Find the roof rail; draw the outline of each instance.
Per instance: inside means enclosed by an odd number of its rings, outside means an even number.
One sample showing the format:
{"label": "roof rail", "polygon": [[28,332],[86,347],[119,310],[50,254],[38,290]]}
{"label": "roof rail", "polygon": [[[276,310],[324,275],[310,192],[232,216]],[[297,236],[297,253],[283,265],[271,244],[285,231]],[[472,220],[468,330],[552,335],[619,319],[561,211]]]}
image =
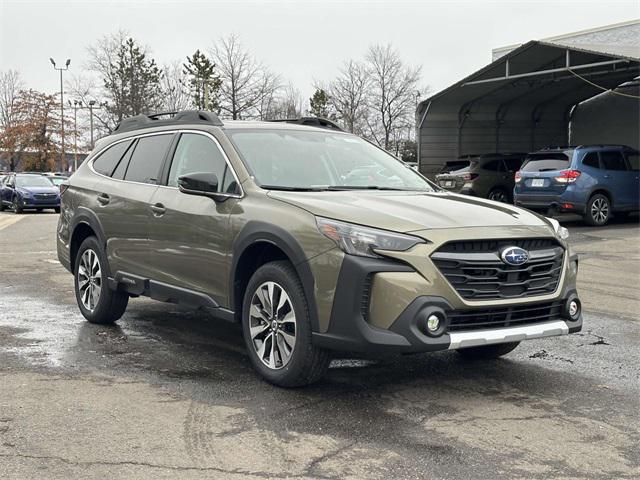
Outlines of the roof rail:
{"label": "roof rail", "polygon": [[301,118],[287,119],[279,119],[267,120],[273,122],[277,122],[292,123],[323,128],[340,131],[344,130],[334,122],[330,120],[324,118],[318,117],[299,117]]}
{"label": "roof rail", "polygon": [[[184,110],[186,111],[164,112],[148,115],[138,115],[123,119],[114,129],[113,133],[120,133],[159,126],[168,126],[188,124],[204,124],[218,126],[222,126],[223,124],[216,114],[212,112],[192,110]],[[170,117],[163,119],[160,117]]]}

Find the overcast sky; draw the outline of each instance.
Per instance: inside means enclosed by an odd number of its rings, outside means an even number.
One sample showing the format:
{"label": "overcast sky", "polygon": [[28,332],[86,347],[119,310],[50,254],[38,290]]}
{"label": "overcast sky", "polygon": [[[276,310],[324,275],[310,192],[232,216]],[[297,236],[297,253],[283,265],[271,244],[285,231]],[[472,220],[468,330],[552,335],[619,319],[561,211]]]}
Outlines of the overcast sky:
{"label": "overcast sky", "polygon": [[142,43],[148,46],[159,64],[182,58],[200,48],[205,50],[220,36],[237,33],[247,48],[308,97],[314,80],[329,80],[343,60],[362,57],[369,44],[391,42],[401,53],[406,62],[423,65],[423,83],[436,92],[490,62],[492,48],[633,19],[640,17],[640,0],[576,1],[321,1],[181,1],[56,1],[0,0],[0,69],[18,69],[29,87],[50,92],[58,90],[58,78],[48,60],[51,56],[62,64],[67,57],[72,59],[70,73],[81,74],[86,60],[86,47],[102,35],[124,29]]}

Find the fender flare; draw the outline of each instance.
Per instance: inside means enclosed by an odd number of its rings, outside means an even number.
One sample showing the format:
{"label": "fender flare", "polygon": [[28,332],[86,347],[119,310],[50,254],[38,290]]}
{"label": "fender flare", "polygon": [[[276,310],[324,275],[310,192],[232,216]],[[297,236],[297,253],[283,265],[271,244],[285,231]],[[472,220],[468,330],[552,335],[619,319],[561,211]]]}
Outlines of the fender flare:
{"label": "fender flare", "polygon": [[[82,224],[87,225],[95,232],[99,242],[105,250],[106,255],[106,239],[102,225],[97,215],[91,210],[85,207],[78,207],[71,223],[69,242],[70,249],[77,228]],[[70,262],[73,263],[75,259],[70,258]]]}
{"label": "fender flare", "polygon": [[240,231],[233,244],[229,284],[229,293],[230,305],[234,309],[236,304],[235,291],[235,285],[237,274],[238,262],[247,248],[258,242],[264,242],[272,244],[284,252],[293,265],[302,284],[306,299],[309,307],[312,331],[319,331],[318,311],[315,299],[315,280],[306,256],[298,241],[287,231],[283,228],[272,224],[260,221],[249,221]]}

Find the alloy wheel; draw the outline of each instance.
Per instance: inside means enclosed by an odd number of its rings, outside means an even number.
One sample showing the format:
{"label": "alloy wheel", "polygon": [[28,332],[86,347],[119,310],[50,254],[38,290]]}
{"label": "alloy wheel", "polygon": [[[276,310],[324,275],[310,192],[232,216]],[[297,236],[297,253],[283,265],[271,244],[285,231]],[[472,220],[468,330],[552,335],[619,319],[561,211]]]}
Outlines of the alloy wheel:
{"label": "alloy wheel", "polygon": [[595,223],[601,224],[605,223],[608,218],[609,214],[609,205],[607,200],[601,197],[594,200],[591,206],[591,215]]}
{"label": "alloy wheel", "polygon": [[96,308],[100,297],[102,286],[102,280],[100,263],[97,255],[95,251],[91,249],[86,249],[81,256],[77,277],[78,289],[80,295],[80,299],[84,307],[91,312]]}
{"label": "alloy wheel", "polygon": [[283,287],[275,282],[268,281],[264,283],[257,288],[251,300],[249,316],[250,337],[255,351],[262,363],[271,369],[278,370],[287,365],[291,359],[296,342],[296,319],[291,300]]}

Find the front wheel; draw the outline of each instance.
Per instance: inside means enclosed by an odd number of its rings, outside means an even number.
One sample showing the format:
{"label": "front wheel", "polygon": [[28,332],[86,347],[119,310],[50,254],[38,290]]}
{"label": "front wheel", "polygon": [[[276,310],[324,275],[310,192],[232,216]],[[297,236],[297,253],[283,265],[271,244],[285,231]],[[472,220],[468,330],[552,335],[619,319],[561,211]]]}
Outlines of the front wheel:
{"label": "front wheel", "polygon": [[107,258],[96,237],[88,237],[81,245],[77,254],[74,267],[75,290],[77,302],[82,314],[89,322],[99,324],[109,324],[114,322],[122,316],[126,309],[129,297],[127,293],[111,290],[107,284]]}
{"label": "front wheel", "polygon": [[329,353],[314,346],[311,341],[312,333],[309,308],[303,288],[295,270],[288,261],[276,261],[265,264],[256,271],[249,281],[244,297],[242,315],[243,334],[251,362],[256,370],[269,382],[282,387],[295,387],[311,384],[320,379],[328,368],[330,361]]}
{"label": "front wheel", "polygon": [[457,350],[460,355],[468,359],[494,359],[507,354],[514,350],[519,344],[521,342],[512,342],[508,343],[504,343],[492,345],[487,345],[475,347],[470,347]]}
{"label": "front wheel", "polygon": [[13,201],[13,205],[14,213],[17,214],[21,214],[23,211],[23,206],[22,202],[18,197],[14,197]]}

